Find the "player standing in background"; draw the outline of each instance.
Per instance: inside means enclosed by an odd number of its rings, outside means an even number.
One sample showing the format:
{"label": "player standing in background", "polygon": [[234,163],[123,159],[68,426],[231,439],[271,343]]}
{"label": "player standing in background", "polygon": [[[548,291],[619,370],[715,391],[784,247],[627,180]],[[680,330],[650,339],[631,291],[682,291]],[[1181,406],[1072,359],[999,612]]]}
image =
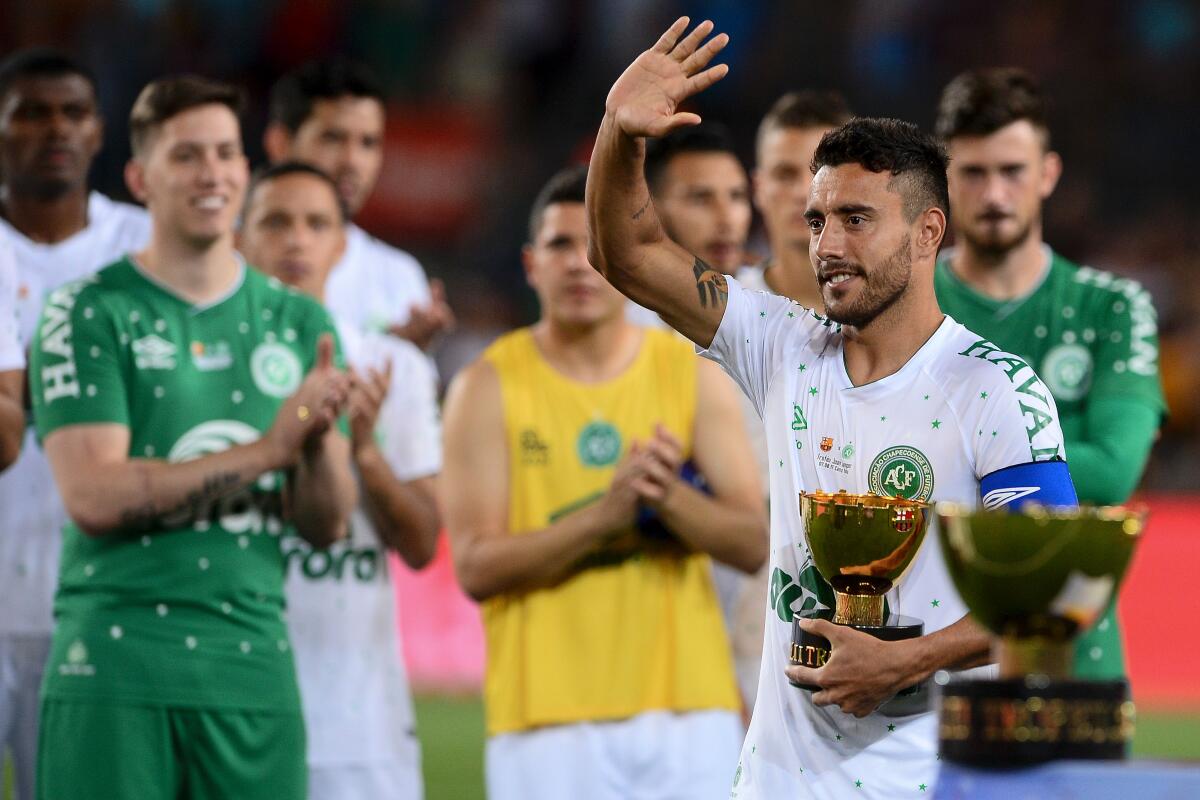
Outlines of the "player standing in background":
{"label": "player standing in background", "polygon": [[811,161],[821,137],[828,131],[841,126],[853,117],[842,95],[833,91],[802,90],[787,93],[778,99],[760,122],[756,138],[756,166],[753,172],[754,203],[761,214],[770,249],[767,259],[759,265],[744,268],[734,275],[745,288],[771,292],[791,299],[808,308],[820,308],[821,298],[809,254],[810,233],[808,220],[804,217],[812,178]]}
{"label": "player standing in background", "polygon": [[[310,800],[413,799],[423,797],[420,757],[410,690],[401,655],[393,592],[388,575],[387,550],[395,550],[413,570],[422,568],[433,557],[439,524],[433,483],[442,463],[436,375],[428,359],[411,343],[383,334],[361,334],[350,326],[338,325],[348,364],[359,372],[348,401],[353,461],[362,489],[362,504],[354,513],[348,539],[318,551],[297,537],[286,538],[288,623],[291,633],[307,726]],[[344,249],[347,220],[335,183],[322,172],[298,162],[279,162],[256,177],[249,191],[239,241],[241,253],[267,273],[321,301],[329,273]]]}
{"label": "player standing in background", "polygon": [[[1139,482],[1166,407],[1159,374],[1156,313],[1150,295],[1135,281],[1072,263],[1043,242],[1042,206],[1054,190],[1063,166],[1059,155],[1052,150],[1041,90],[1033,77],[1018,69],[986,69],[960,74],[943,89],[935,131],[945,141],[950,154],[949,187],[955,222],[956,247],[944,250],[938,261],[935,283],[940,306],[955,319],[1033,365],[1054,396],[1060,414],[1073,479],[1081,501],[1104,505],[1126,502]],[[1115,604],[1094,628],[1077,641],[1076,670],[1081,677],[1108,680],[1126,677]]]}
{"label": "player standing in background", "polygon": [[[349,60],[313,61],[282,77],[271,90],[270,119],[263,145],[271,162],[290,160],[310,163],[330,176],[336,183],[352,218],[361,210],[375,186],[382,166],[386,113],[384,92],[378,80],[364,65]],[[406,339],[425,351],[436,334],[451,328],[455,322],[440,281],[429,283],[421,266],[411,255],[371,236],[356,225],[348,225],[346,250],[326,284],[326,305],[337,319],[362,331],[387,332]]]}
{"label": "player standing in background", "polygon": [[283,559],[279,537],[292,527],[315,544],[328,545],[342,536],[357,497],[347,441],[334,424],[347,396],[349,377],[336,369],[332,321],[319,304],[248,267],[233,248],[233,230],[249,178],[237,114],[241,96],[234,88],[190,76],[153,81],[140,94],[129,117],[133,157],[125,169],[130,190],[149,207],[153,231],[147,249],[50,293],[32,350],[30,380],[36,423],[71,520],[65,531],[53,643],[44,683],[37,775],[39,797],[170,798],[305,797],[304,727],[283,610]]}
{"label": "player standing in background", "polygon": [[[88,188],[88,171],[103,142],[103,124],[98,112],[96,83],[88,68],[55,51],[33,49],[16,52],[0,66],[0,242],[8,241],[16,258],[16,307],[22,348],[30,346],[46,295],[63,284],[87,275],[149,241],[150,219],[142,208],[114,201]],[[45,456],[30,426],[19,461],[0,478],[0,609],[0,672],[9,676],[0,692],[0,753],[11,747],[18,800],[33,797],[39,690],[53,626],[51,607],[57,581],[62,529],[68,519]]]}
{"label": "player standing in background", "polygon": [[[24,391],[24,350],[19,339],[16,314],[17,274],[14,258],[6,242],[0,238],[0,472],[6,470],[18,458],[25,429],[25,420],[22,398]],[[12,707],[7,697],[9,690],[5,689],[5,700],[0,702],[0,721],[7,730],[8,709]]]}
{"label": "player standing in background", "polygon": [[[682,129],[649,144],[646,157],[646,177],[657,209],[670,235],[704,257],[716,269],[733,276],[745,263],[745,250],[752,217],[749,180],[726,128],[710,123],[693,128]],[[658,315],[634,303],[627,303],[627,314],[632,322],[645,326],[665,327]]]}
{"label": "player standing in background", "polygon": [[[969,619],[942,562],[936,535],[927,535],[902,591],[888,593],[891,610],[924,619],[926,635],[893,643],[818,618],[801,624],[833,642],[832,653],[822,668],[786,667],[792,613],[817,607],[823,595],[805,543],[796,497],[800,490],[871,492],[924,501],[947,500],[973,505],[1015,485],[1037,487],[1028,496],[1058,505],[1075,502],[1052,400],[1030,367],[941,314],[932,289],[935,258],[947,224],[946,155],[939,145],[911,124],[893,120],[856,119],[823,137],[812,162],[815,171],[805,215],[812,232],[810,250],[828,319],[779,296],[747,290],[668,238],[642,175],[643,139],[699,122],[697,115],[678,111],[678,104],[724,77],[727,66],[705,67],[729,39],[705,22],[683,37],[688,21],[682,17],[626,70],[610,90],[592,161],[587,202],[592,261],[614,284],[661,315],[724,366],[755,404],[766,429],[771,471],[772,605],[788,610],[787,617],[768,610],[758,699],[730,796],[738,798],[916,797],[932,787],[936,773],[936,719],[932,711],[890,717],[886,703],[897,691],[926,680],[938,669],[966,669],[989,662],[990,636]],[[788,678],[823,688],[810,694],[789,684]]]}
{"label": "player standing in background", "polygon": [[[541,321],[502,337],[455,379],[446,402],[446,462],[441,492],[460,583],[483,607],[488,657],[485,682],[488,796],[494,800],[534,800],[717,797],[727,789],[739,740],[738,700],[726,636],[711,579],[710,556],[752,573],[763,561],[765,546],[762,500],[733,389],[712,365],[697,360],[688,344],[668,332],[636,326],[625,319],[624,299],[588,265],[584,204],[585,170],[577,168],[556,174],[535,200],[524,258],[526,277],[541,302]],[[713,495],[699,492],[679,477],[686,461],[705,476]]]}

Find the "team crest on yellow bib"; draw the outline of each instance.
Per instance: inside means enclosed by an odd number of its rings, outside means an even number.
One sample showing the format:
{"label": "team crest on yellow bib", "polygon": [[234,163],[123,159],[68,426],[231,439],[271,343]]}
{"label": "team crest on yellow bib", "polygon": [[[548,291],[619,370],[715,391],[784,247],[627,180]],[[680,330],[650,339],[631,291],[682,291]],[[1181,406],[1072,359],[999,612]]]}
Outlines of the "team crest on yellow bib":
{"label": "team crest on yellow bib", "polygon": [[282,398],[289,397],[300,385],[302,377],[302,364],[294,352],[288,346],[273,342],[265,342],[258,345],[252,353],[250,361],[251,374],[256,385],[263,393],[273,397]]}
{"label": "team crest on yellow bib", "polygon": [[617,461],[621,451],[621,437],[616,428],[608,422],[598,421],[587,424],[582,430],[577,441],[577,453],[582,463],[589,467],[606,467]]}
{"label": "team crest on yellow bib", "polygon": [[907,499],[921,501],[928,501],[932,495],[934,484],[934,475],[930,462],[922,452],[911,446],[895,446],[882,451],[872,462],[868,474],[868,482],[869,490],[876,494],[901,497]]}

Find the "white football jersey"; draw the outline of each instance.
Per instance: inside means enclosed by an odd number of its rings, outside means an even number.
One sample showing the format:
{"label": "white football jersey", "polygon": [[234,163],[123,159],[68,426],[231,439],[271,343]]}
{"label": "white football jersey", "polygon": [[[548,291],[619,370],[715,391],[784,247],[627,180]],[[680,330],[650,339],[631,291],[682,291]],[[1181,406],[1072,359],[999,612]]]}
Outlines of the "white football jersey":
{"label": "white football jersey", "polygon": [[[852,385],[845,369],[840,327],[783,297],[745,290],[736,280],[729,280],[728,306],[710,349],[703,353],[724,367],[758,408],[767,435],[771,502],[771,573],[758,697],[731,793],[733,798],[890,798],[931,796],[937,770],[935,713],[890,718],[878,713],[859,719],[832,706],[814,707],[809,693],[790,685],[785,674],[794,613],[831,605],[829,590],[819,583],[805,543],[798,505],[798,492],[846,490],[979,505],[979,479],[1003,467],[1066,456],[1053,398],[1026,363],[982,339],[948,317],[899,372],[863,386]],[[931,526],[905,580],[887,596],[891,611],[923,619],[928,634],[956,622],[967,613],[944,567],[935,528]]]}
{"label": "white football jersey", "polygon": [[[419,767],[420,758],[409,686],[402,658],[395,609],[396,600],[388,573],[387,554],[361,505],[352,516],[349,537],[325,550],[315,550],[297,536],[285,537],[287,616],[306,723],[309,766],[320,767],[390,761]],[[428,359],[412,344],[383,334],[359,334],[351,324],[341,323],[338,331],[348,363],[361,371],[392,361],[391,385],[376,427],[381,450],[398,479],[404,481],[436,474],[441,468],[440,423],[436,395],[436,375]]]}
{"label": "white football jersey", "polygon": [[0,371],[7,371],[23,369],[25,365],[24,350],[20,340],[17,314],[18,274],[12,247],[4,240],[0,238]]}
{"label": "white football jersey", "polygon": [[347,239],[345,253],[327,279],[325,304],[333,317],[361,332],[383,332],[391,325],[404,323],[409,319],[411,307],[428,305],[431,301],[429,282],[419,262],[409,253],[391,246],[368,234],[352,223],[346,230]]}
{"label": "white football jersey", "polygon": [[[57,585],[61,532],[67,518],[50,467],[29,425],[19,461],[0,476],[0,609],[0,634],[47,635],[53,630],[52,600]],[[24,347],[30,344],[46,296],[59,286],[88,275],[149,243],[151,227],[149,215],[140,207],[114,201],[94,191],[88,197],[88,227],[57,244],[43,244],[31,241],[5,221],[0,219],[0,240],[7,241],[15,252],[18,272],[17,297],[17,324]]]}

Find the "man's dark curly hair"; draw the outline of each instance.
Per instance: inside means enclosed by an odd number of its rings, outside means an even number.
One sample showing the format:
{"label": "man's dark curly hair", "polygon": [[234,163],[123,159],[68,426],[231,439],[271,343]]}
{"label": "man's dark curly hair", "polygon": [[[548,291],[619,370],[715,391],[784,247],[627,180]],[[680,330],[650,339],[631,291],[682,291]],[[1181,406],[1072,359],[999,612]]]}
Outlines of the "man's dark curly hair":
{"label": "man's dark curly hair", "polygon": [[821,167],[834,167],[846,164],[857,164],[869,171],[877,173],[888,171],[893,177],[888,188],[898,191],[902,196],[905,215],[910,222],[924,210],[936,206],[949,218],[949,202],[946,172],[949,160],[943,145],[911,123],[887,118],[856,118],[842,126],[825,134],[817,147],[811,166],[814,176]]}

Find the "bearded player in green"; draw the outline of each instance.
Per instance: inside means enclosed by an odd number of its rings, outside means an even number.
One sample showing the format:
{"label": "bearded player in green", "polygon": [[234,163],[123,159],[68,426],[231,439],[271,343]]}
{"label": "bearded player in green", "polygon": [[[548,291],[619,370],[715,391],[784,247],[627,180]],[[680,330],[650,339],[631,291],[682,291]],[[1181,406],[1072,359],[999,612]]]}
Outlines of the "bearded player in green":
{"label": "bearded player in green", "polygon": [[238,119],[239,94],[230,87],[189,76],[152,82],[139,96],[130,117],[133,156],[125,175],[132,192],[148,206],[154,227],[148,248],[49,295],[33,350],[30,377],[36,424],[72,522],[66,527],[55,612],[57,623],[44,684],[37,781],[41,798],[285,798],[305,797],[305,737],[290,647],[282,618],[284,565],[278,538],[290,527],[318,546],[343,536],[356,499],[347,442],[335,423],[347,397],[349,378],[336,368],[331,321],[319,304],[248,267],[233,248],[233,227],[249,181]]}
{"label": "bearded player in green", "polygon": [[[1054,189],[1063,167],[1059,155],[1051,150],[1040,88],[1032,77],[1017,69],[986,69],[959,74],[943,91],[935,127],[951,155],[948,176],[956,246],[940,254],[935,275],[936,296],[943,312],[1031,364],[1055,396],[1072,476],[1080,502],[1105,505],[1126,502],[1140,479],[1165,408],[1159,373],[1156,314],[1149,295],[1137,282],[1072,263],[1042,242],[1042,205]],[[1111,681],[1125,677],[1121,638],[1113,608],[1099,624],[1078,641],[1075,670],[1080,677]]]}

